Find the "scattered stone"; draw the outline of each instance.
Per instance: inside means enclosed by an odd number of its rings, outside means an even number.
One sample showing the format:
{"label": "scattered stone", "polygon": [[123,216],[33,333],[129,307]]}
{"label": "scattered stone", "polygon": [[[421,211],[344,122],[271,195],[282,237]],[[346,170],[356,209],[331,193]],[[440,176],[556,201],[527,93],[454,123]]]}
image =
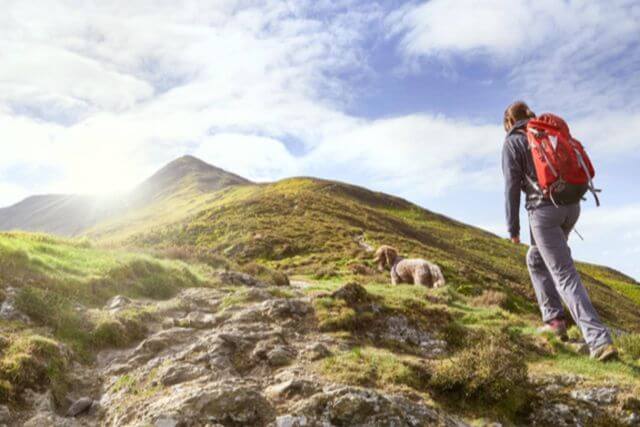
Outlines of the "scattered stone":
{"label": "scattered stone", "polygon": [[20,321],[26,323],[31,323],[30,318],[25,314],[18,310],[15,304],[16,294],[17,296],[17,290],[12,287],[8,287],[4,289],[4,300],[0,304],[0,319],[10,321]]}
{"label": "scattered stone", "polygon": [[301,416],[284,415],[280,416],[276,419],[276,427],[307,427],[308,423],[307,417],[303,415]]}
{"label": "scattered stone", "polygon": [[105,309],[111,311],[119,311],[131,304],[131,299],[122,295],[118,295],[111,298],[105,305]]}
{"label": "scattered stone", "polygon": [[194,405],[194,407],[199,413],[208,415],[212,421],[235,425],[263,425],[274,418],[274,411],[269,402],[259,392],[252,388],[239,386],[236,387],[220,385],[214,389],[202,392],[191,400],[186,402],[186,405]]}
{"label": "scattered stone", "polygon": [[267,284],[258,280],[252,276],[248,274],[240,272],[234,271],[223,271],[218,273],[218,276],[221,283],[227,285],[239,286],[258,287],[267,287]]}
{"label": "scattered stone", "polygon": [[83,413],[88,411],[93,403],[93,399],[86,397],[82,397],[74,402],[67,411],[67,417],[75,417]]}
{"label": "scattered stone", "polygon": [[266,357],[270,365],[274,367],[278,367],[285,366],[291,363],[295,358],[295,351],[290,348],[283,346],[277,346],[266,353]]}
{"label": "scattered stone", "polygon": [[295,397],[307,397],[312,395],[320,390],[320,388],[316,383],[302,379],[292,379],[269,387],[265,390],[265,394],[269,397],[275,400],[289,400]]}
{"label": "scattered stone", "polygon": [[159,381],[165,386],[169,386],[181,383],[195,379],[206,374],[207,370],[202,366],[187,364],[177,365],[171,366],[160,376]]}
{"label": "scattered stone", "polygon": [[331,352],[324,344],[320,343],[315,343],[305,348],[304,352],[304,356],[308,359],[312,361],[316,361],[331,356]]}
{"label": "scattered stone", "polygon": [[411,325],[407,318],[401,315],[389,317],[386,319],[383,332],[378,337],[384,341],[389,341],[418,348],[424,357],[436,357],[445,354],[447,345],[446,341],[442,340],[436,339],[428,332]]}
{"label": "scattered stone", "polygon": [[153,425],[155,427],[178,427],[180,422],[179,420],[173,417],[169,416],[161,416],[160,418],[156,419]]}
{"label": "scattered stone", "polygon": [[189,313],[185,318],[179,320],[180,326],[201,329],[207,329],[216,326],[218,321],[217,317],[213,314],[209,313],[205,313],[197,311]]}
{"label": "scattered stone", "polygon": [[0,423],[6,423],[10,421],[11,421],[11,412],[8,407],[4,405],[0,405]]}
{"label": "scattered stone", "polygon": [[334,389],[316,393],[308,399],[294,405],[291,412],[280,417],[282,425],[301,426],[301,422],[308,422],[309,426],[324,425],[394,426],[424,426],[428,425],[459,426],[465,425],[452,417],[447,416],[422,402],[414,402],[400,396],[387,395],[377,391],[352,387],[339,387]]}
{"label": "scattered stone", "polygon": [[577,390],[572,391],[570,394],[572,398],[586,402],[596,404],[602,404],[609,405],[615,403],[616,401],[619,390],[615,387],[600,387],[596,388],[593,388]]}

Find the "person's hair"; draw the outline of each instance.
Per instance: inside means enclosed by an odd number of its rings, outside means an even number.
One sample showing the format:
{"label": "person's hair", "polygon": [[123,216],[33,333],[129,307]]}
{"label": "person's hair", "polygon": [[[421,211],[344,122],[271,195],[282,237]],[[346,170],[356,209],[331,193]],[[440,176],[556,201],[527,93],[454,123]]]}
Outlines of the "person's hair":
{"label": "person's hair", "polygon": [[535,118],[536,116],[526,103],[522,101],[516,101],[507,107],[504,113],[504,119],[503,123],[505,131],[509,132],[513,123],[521,120]]}

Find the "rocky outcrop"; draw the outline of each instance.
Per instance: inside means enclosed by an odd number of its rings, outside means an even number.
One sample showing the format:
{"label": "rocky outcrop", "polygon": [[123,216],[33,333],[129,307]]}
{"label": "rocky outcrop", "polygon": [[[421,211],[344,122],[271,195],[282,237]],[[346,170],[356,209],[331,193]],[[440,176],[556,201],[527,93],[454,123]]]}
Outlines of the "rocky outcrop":
{"label": "rocky outcrop", "polygon": [[[118,296],[108,302],[103,310],[113,313],[134,307],[153,310],[157,314],[147,336],[130,348],[105,350],[99,353],[95,364],[88,366],[74,365],[75,374],[67,403],[55,403],[51,393],[32,393],[27,403],[29,411],[17,414],[11,409],[0,406],[0,424],[34,426],[138,426],[171,427],[194,426],[318,427],[363,426],[466,426],[461,419],[436,407],[420,395],[397,389],[392,391],[349,386],[336,383],[320,375],[314,366],[349,347],[335,335],[320,332],[312,299],[301,290],[306,284],[289,288],[291,298],[274,297],[266,285],[241,274],[226,276],[225,288],[194,288],[184,290],[172,300],[161,302],[140,301]],[[631,425],[639,425],[640,403],[625,395],[624,390],[615,386],[592,387],[577,377],[547,377],[535,383],[538,395],[545,398],[534,404],[528,423],[532,425],[586,425],[613,419]],[[448,355],[446,343],[401,314],[380,312],[375,299],[360,285],[350,283],[329,296],[376,312],[370,341],[413,349],[410,354],[428,360]],[[238,303],[229,304],[229,286],[242,292]]]}

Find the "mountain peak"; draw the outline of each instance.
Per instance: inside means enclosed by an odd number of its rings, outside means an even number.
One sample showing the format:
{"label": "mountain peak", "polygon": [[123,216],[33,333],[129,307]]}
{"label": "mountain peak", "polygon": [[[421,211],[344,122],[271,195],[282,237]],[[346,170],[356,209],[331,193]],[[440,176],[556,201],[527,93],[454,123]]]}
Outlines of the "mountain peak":
{"label": "mountain peak", "polygon": [[141,184],[135,191],[136,195],[144,199],[153,199],[187,189],[194,190],[198,192],[212,192],[228,186],[250,184],[250,181],[240,176],[209,164],[198,158],[191,155],[185,155],[170,162]]}

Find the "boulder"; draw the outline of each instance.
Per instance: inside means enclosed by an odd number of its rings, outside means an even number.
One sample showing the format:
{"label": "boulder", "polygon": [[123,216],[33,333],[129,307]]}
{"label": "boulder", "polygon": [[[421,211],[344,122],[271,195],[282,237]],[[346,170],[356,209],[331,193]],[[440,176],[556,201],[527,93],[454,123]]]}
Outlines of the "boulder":
{"label": "boulder", "polygon": [[610,405],[616,402],[619,391],[617,387],[598,387],[596,388],[592,388],[575,390],[570,393],[571,397],[575,399],[594,404]]}
{"label": "boulder", "polygon": [[285,366],[291,363],[295,358],[295,350],[281,345],[278,345],[266,353],[266,357],[270,366],[277,367]]}
{"label": "boulder", "polygon": [[7,423],[11,421],[11,412],[8,407],[4,405],[0,405],[0,424],[5,423]]}
{"label": "boulder", "polygon": [[294,379],[296,378],[268,387],[265,391],[266,396],[275,400],[289,400],[298,397],[308,397],[314,394],[320,390],[320,387],[314,382],[303,379]]}
{"label": "boulder", "polygon": [[75,417],[89,411],[93,403],[93,399],[86,397],[82,397],[75,401],[68,409],[66,415],[69,417]]}
{"label": "boulder", "polygon": [[237,286],[260,287],[267,287],[267,284],[258,280],[252,276],[248,274],[240,272],[234,271],[224,271],[218,273],[218,277],[221,283],[227,285]]}
{"label": "boulder", "polygon": [[315,394],[308,399],[293,405],[290,412],[278,418],[280,425],[297,427],[305,425],[312,426],[328,425],[393,426],[415,426],[438,425],[450,427],[466,425],[456,419],[445,415],[421,401],[413,402],[401,396],[389,395],[377,391],[358,388],[338,386]]}
{"label": "boulder", "polygon": [[185,364],[176,364],[170,367],[160,374],[159,378],[159,382],[165,386],[169,386],[181,383],[195,379],[201,376],[206,375],[207,371],[204,367],[187,363]]}
{"label": "boulder", "polygon": [[312,361],[316,361],[331,356],[331,351],[322,343],[313,343],[305,348],[303,352],[304,357]]}

